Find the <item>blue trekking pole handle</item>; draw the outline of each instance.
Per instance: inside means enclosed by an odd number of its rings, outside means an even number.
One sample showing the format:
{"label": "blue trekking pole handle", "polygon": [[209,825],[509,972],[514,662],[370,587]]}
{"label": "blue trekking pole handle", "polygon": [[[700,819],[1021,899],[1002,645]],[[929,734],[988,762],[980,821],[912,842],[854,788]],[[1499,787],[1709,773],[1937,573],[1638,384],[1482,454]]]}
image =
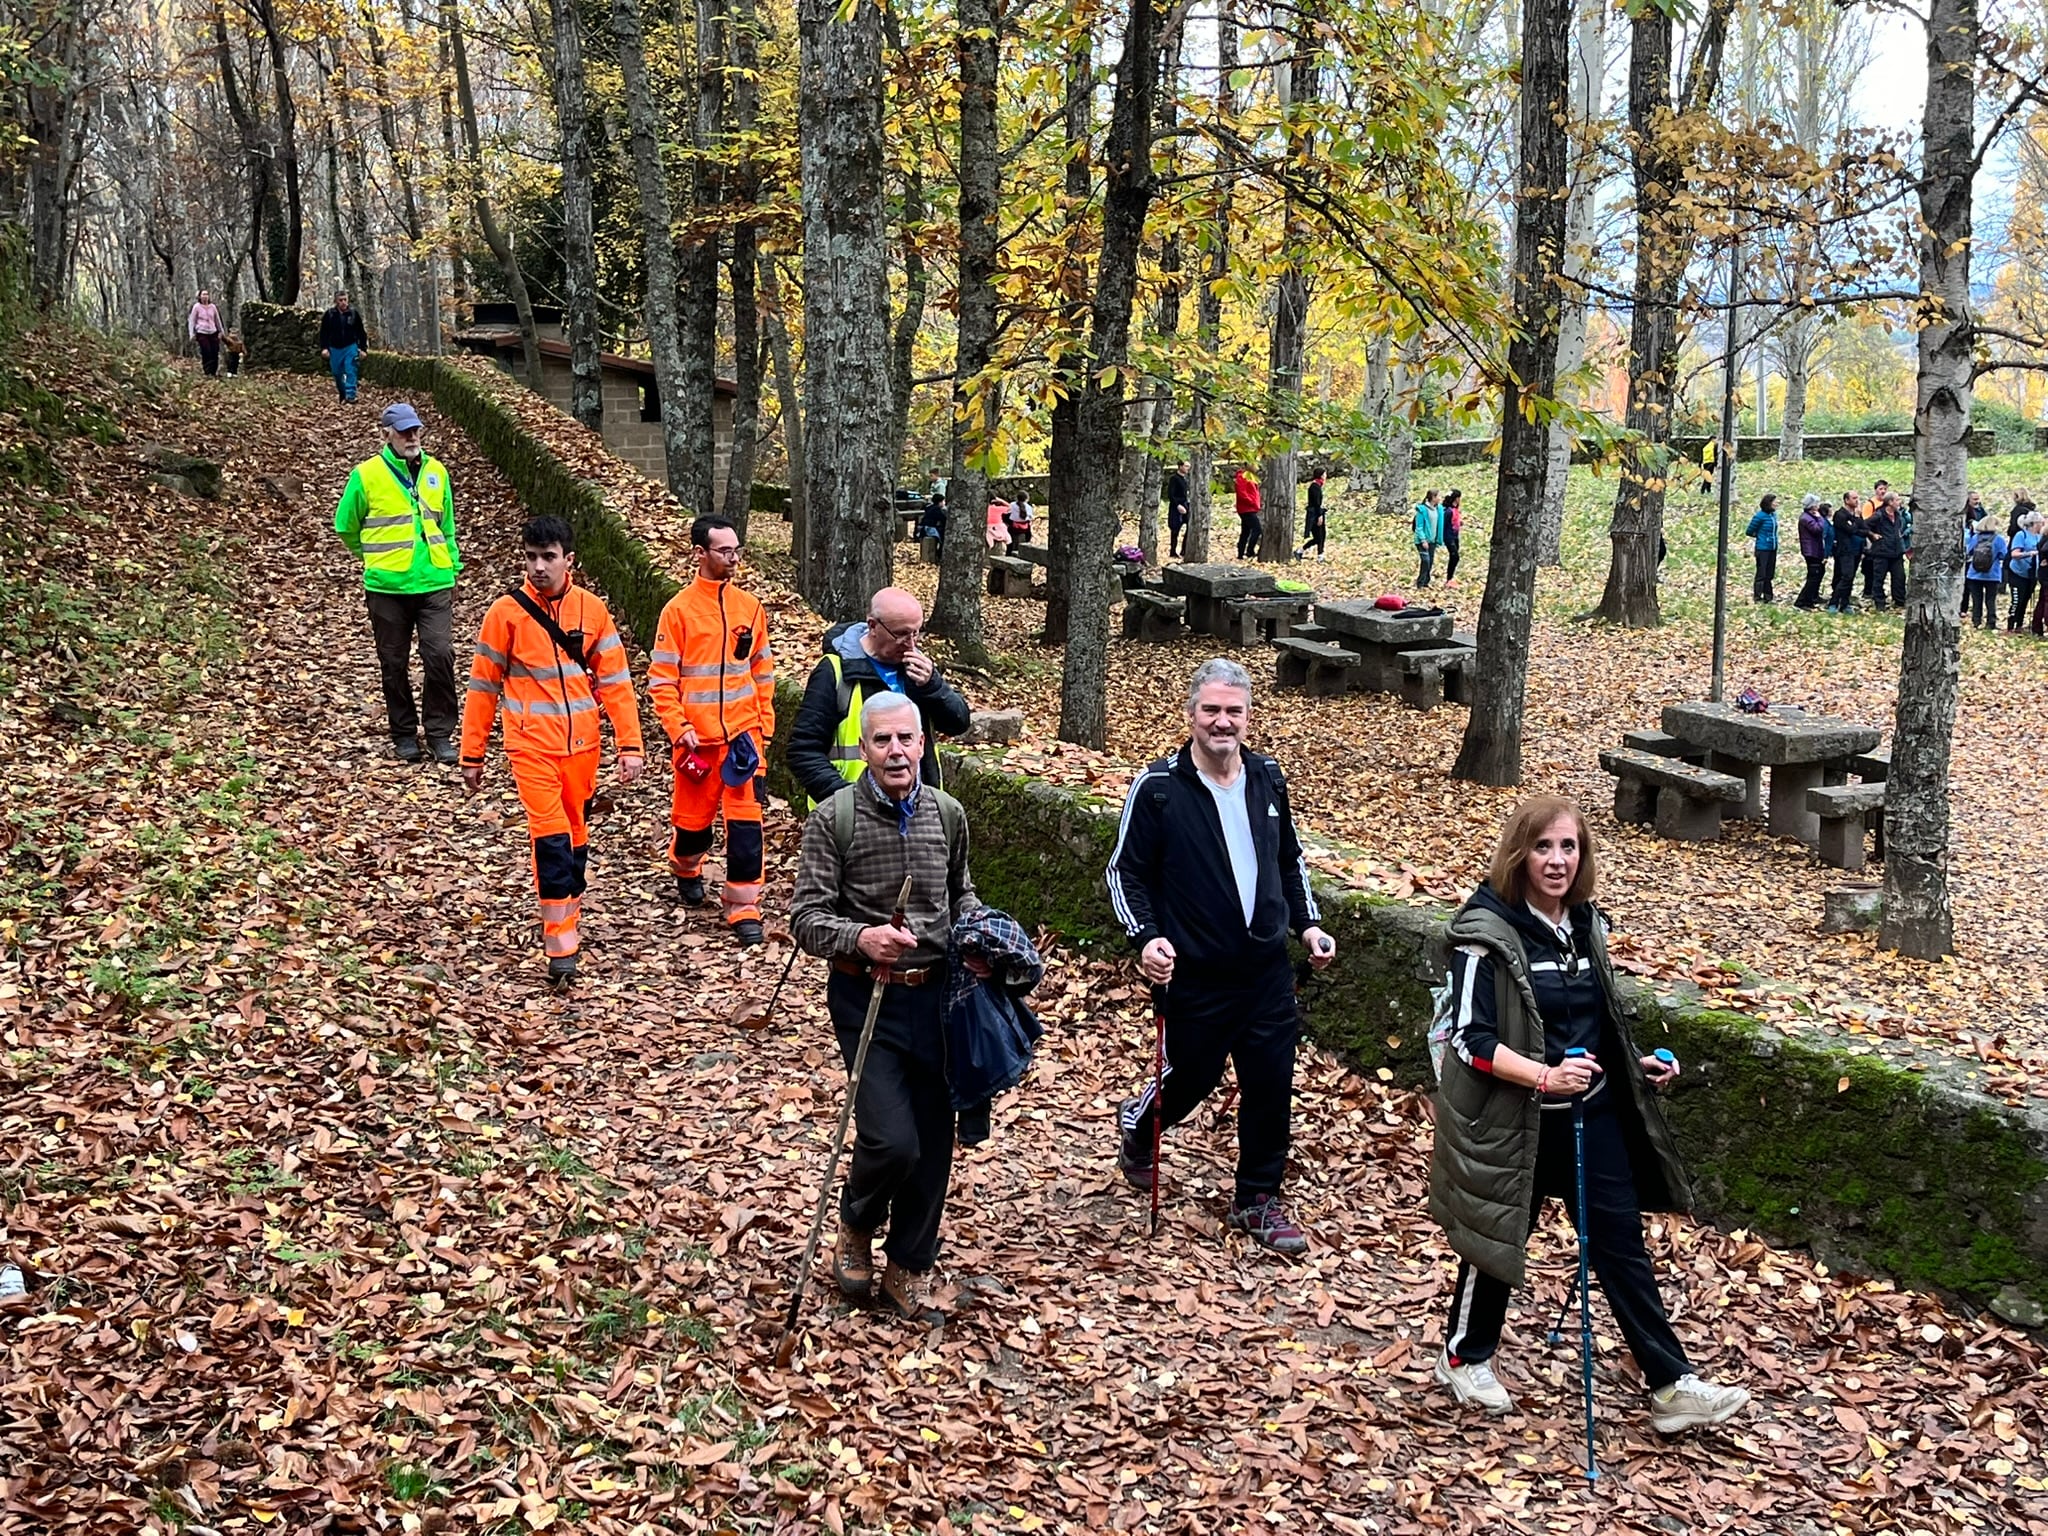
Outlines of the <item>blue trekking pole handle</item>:
{"label": "blue trekking pole handle", "polygon": [[[1595,1482],[1599,1476],[1595,1445],[1592,1355],[1593,1342],[1590,1309],[1587,1205],[1584,1142],[1584,1093],[1573,1098],[1573,1114],[1577,1195],[1578,1287],[1581,1314],[1582,1374],[1586,1430],[1586,1478]],[[1588,1057],[1590,1053],[1581,1048],[1572,1048],[1566,1052],[1567,1059]]]}

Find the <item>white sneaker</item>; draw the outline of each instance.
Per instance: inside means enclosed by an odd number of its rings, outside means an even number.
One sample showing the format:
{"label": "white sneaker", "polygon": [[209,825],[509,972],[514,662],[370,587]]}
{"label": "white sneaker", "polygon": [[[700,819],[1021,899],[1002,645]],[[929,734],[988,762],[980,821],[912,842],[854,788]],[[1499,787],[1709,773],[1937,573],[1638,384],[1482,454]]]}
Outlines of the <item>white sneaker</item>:
{"label": "white sneaker", "polygon": [[1653,1427],[1661,1434],[1676,1434],[1688,1429],[1719,1424],[1733,1417],[1749,1403],[1750,1394],[1743,1387],[1717,1385],[1689,1372],[1671,1385],[1651,1393],[1651,1419]]}
{"label": "white sneaker", "polygon": [[1450,1388],[1459,1403],[1476,1403],[1490,1414],[1504,1414],[1512,1408],[1513,1401],[1485,1361],[1453,1365],[1446,1353],[1440,1353],[1435,1366],[1435,1379]]}

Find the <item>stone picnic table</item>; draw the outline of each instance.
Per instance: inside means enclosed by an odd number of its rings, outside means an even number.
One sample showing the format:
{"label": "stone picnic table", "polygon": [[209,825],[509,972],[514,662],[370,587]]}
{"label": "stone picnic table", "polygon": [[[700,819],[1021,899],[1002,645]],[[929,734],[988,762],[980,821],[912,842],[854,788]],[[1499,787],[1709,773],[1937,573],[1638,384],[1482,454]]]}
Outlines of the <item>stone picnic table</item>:
{"label": "stone picnic table", "polygon": [[1190,631],[1223,639],[1231,638],[1231,615],[1224,605],[1228,599],[1279,595],[1277,578],[1254,568],[1224,563],[1166,565],[1158,575],[1162,590],[1186,599],[1185,623]]}
{"label": "stone picnic table", "polygon": [[1820,818],[1808,805],[1807,791],[1820,785],[1845,783],[1851,759],[1874,749],[1882,737],[1879,729],[1837,717],[1813,714],[1788,706],[1772,706],[1762,714],[1746,714],[1731,704],[1701,702],[1666,705],[1660,718],[1664,732],[1708,753],[1708,767],[1745,781],[1745,797],[1739,813],[1746,820],[1765,819],[1761,770],[1770,769],[1768,823],[1770,832],[1816,847],[1820,837]]}
{"label": "stone picnic table", "polygon": [[1356,686],[1367,691],[1397,692],[1401,689],[1405,667],[1400,657],[1404,651],[1443,646],[1452,640],[1453,618],[1447,613],[1421,615],[1377,608],[1370,600],[1318,602],[1314,610],[1315,623],[1330,632],[1340,645],[1362,657]]}

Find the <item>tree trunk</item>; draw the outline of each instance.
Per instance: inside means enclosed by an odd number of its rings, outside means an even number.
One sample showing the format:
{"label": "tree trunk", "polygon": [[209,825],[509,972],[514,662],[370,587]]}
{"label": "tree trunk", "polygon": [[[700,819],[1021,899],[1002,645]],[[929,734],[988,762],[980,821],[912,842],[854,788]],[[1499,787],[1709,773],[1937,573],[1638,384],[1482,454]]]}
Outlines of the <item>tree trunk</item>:
{"label": "tree trunk", "polygon": [[1801,312],[1790,317],[1780,333],[1780,353],[1786,381],[1786,394],[1780,423],[1778,456],[1781,462],[1798,462],[1804,459],[1804,426],[1811,361],[1817,342],[1818,321],[1813,315]]}
{"label": "tree trunk", "polygon": [[456,0],[442,0],[441,12],[450,45],[459,110],[472,183],[472,204],[485,240],[500,267],[519,322],[527,386],[539,394],[545,394],[544,373],[530,295],[509,232],[500,227],[486,189],[479,124],[467,58],[467,47]]}
{"label": "tree trunk", "polygon": [[769,357],[774,376],[786,458],[792,525],[791,543],[800,590],[806,593],[805,558],[810,547],[806,492],[806,461],[802,409],[773,254],[763,252],[757,258],[758,289]]}
{"label": "tree trunk", "polygon": [[1973,233],[1975,67],[1979,40],[1978,0],[1933,0],[1928,26],[1928,75],[1920,181],[1920,286],[1915,436],[1916,562],[1910,585],[1885,812],[1885,902],[1879,946],[1929,961],[1953,953],[1953,915],[1948,884],[1950,832],[1949,766],[1958,687],[1963,533],[1974,371],[1970,313],[1970,249]]}
{"label": "tree trunk", "polygon": [[1112,490],[1122,445],[1123,403],[1131,317],[1146,215],[1156,185],[1151,158],[1164,0],[1131,0],[1105,151],[1103,234],[1091,309],[1090,348],[1077,421],[1077,482],[1069,546],[1071,607],[1062,668],[1060,738],[1099,750],[1106,747],[1109,631],[1114,573],[1107,557],[1115,536]]}
{"label": "tree trunk", "polygon": [[[261,300],[273,300],[265,249],[272,247],[283,252],[282,211],[278,208],[270,154],[256,113],[254,92],[258,66],[251,62],[251,95],[245,99],[236,71],[223,6],[216,1],[212,16],[216,56],[225,102],[239,138],[249,177],[249,221],[247,246],[253,280]],[[39,224],[45,218],[43,197],[38,196],[32,236],[37,263],[35,283],[40,296],[46,280],[45,260],[53,261],[62,224],[54,225],[47,234]],[[31,161],[31,188],[36,187],[37,162],[50,152],[44,146],[49,134],[40,121],[50,114],[38,106],[39,92],[48,92],[50,87],[30,87],[31,136],[38,142],[35,156]],[[60,221],[66,216],[61,199],[46,217]],[[54,267],[46,279],[54,283]]]}
{"label": "tree trunk", "polygon": [[[887,465],[893,488],[902,474],[913,390],[915,342],[924,317],[928,278],[921,244],[922,228],[928,215],[922,161],[914,146],[906,164],[899,229],[904,280],[903,305],[891,334],[890,369],[893,407],[890,435],[892,452]],[[885,0],[883,15],[887,48],[900,57],[905,49],[895,6]]]}
{"label": "tree trunk", "polygon": [[886,462],[892,410],[889,373],[888,228],[884,203],[882,26],[877,5],[860,5],[841,19],[837,0],[800,0],[800,123],[804,278],[805,394],[811,431],[807,439],[807,504],[819,578],[811,602],[828,620],[856,620],[892,574],[892,479]]}
{"label": "tree trunk", "polygon": [[[1571,70],[1572,136],[1570,151],[1573,167],[1567,213],[1563,300],[1557,369],[1562,381],[1579,370],[1585,358],[1588,300],[1580,285],[1586,277],[1595,235],[1596,196],[1601,180],[1599,169],[1602,147],[1596,125],[1604,114],[1607,3],[1603,0],[1583,0],[1579,9]],[[1560,421],[1549,428],[1544,498],[1538,556],[1539,566],[1554,567],[1561,564],[1561,540],[1571,456],[1570,434]],[[1582,390],[1574,384],[1560,386],[1567,397],[1577,398]]]}
{"label": "tree trunk", "polygon": [[[1313,232],[1294,194],[1292,177],[1282,211],[1286,263],[1276,281],[1269,344],[1268,407],[1270,429],[1284,434],[1284,445],[1266,457],[1261,474],[1263,483],[1260,552],[1261,560],[1291,560],[1294,554],[1298,483],[1297,466],[1302,386],[1306,352],[1309,288],[1305,267]],[[1296,11],[1292,56],[1286,77],[1285,134],[1288,161],[1299,171],[1306,171],[1314,154],[1314,134],[1303,112],[1318,99],[1319,36],[1313,6]]]}
{"label": "tree trunk", "polygon": [[1469,678],[1470,718],[1453,771],[1454,776],[1496,786],[1520,783],[1523,715],[1544,482],[1548,456],[1547,433],[1528,407],[1550,398],[1555,388],[1566,223],[1568,66],[1573,0],[1526,0],[1522,35],[1520,149],[1511,313],[1519,320],[1509,344],[1501,412],[1501,449],[1487,579],[1478,625],[1475,669]]}
{"label": "tree trunk", "polygon": [[751,509],[751,491],[758,459],[762,356],[760,308],[757,296],[759,169],[752,143],[760,97],[757,77],[759,29],[755,0],[732,0],[727,31],[732,125],[740,156],[728,180],[735,205],[728,270],[732,305],[735,365],[732,436],[728,459],[724,514],[745,540]]}
{"label": "tree trunk", "polygon": [[581,17],[575,0],[550,0],[553,53],[553,89],[558,118],[564,209],[564,295],[570,358],[571,415],[591,430],[602,432],[603,412],[597,304],[597,278],[594,233],[593,158],[589,135]]}
{"label": "tree trunk", "polygon": [[[1208,438],[1216,384],[1222,310],[1222,288],[1230,268],[1232,195],[1236,172],[1229,149],[1219,148],[1213,225],[1209,231],[1208,260],[1203,280],[1197,290],[1197,351],[1200,358],[1184,432],[1189,441],[1189,521],[1182,540],[1183,559],[1190,564],[1207,562],[1213,519],[1214,450]],[[1236,0],[1218,0],[1216,112],[1226,121],[1236,113],[1233,77],[1240,64],[1240,40]]]}
{"label": "tree trunk", "polygon": [[1380,515],[1409,520],[1413,502],[1412,479],[1415,445],[1414,424],[1409,414],[1423,356],[1424,336],[1419,332],[1401,345],[1389,371],[1387,461],[1381,474],[1376,506]]}
{"label": "tree trunk", "polygon": [[719,223],[723,193],[720,159],[724,113],[725,11],[723,0],[695,0],[695,107],[692,125],[691,222],[678,250],[681,393],[674,401],[686,449],[685,481],[677,496],[694,515],[717,510],[715,412],[718,349]]}
{"label": "tree trunk", "polygon": [[958,0],[956,50],[959,87],[958,301],[947,522],[942,543],[939,581],[931,622],[934,632],[952,638],[957,654],[975,666],[986,662],[981,598],[990,451],[998,418],[999,382],[989,371],[997,327],[995,280],[1000,179],[996,115],[1002,22],[1000,0]]}
{"label": "tree trunk", "polygon": [[274,5],[268,0],[257,0],[252,11],[263,27],[271,61],[273,91],[278,131],[274,157],[283,174],[285,197],[284,244],[271,273],[272,301],[288,306],[297,304],[300,292],[304,217],[296,134],[296,116],[284,39]]}
{"label": "tree trunk", "polygon": [[659,123],[647,74],[640,0],[611,0],[612,26],[621,69],[636,190],[639,198],[646,276],[646,322],[660,408],[668,487],[681,500],[692,483],[690,445],[681,413],[672,407],[685,396],[679,322],[676,311],[677,269],[669,194],[661,157]]}
{"label": "tree trunk", "polygon": [[1085,33],[1075,43],[1068,59],[1064,116],[1066,154],[1064,180],[1065,253],[1058,280],[1061,307],[1060,332],[1053,351],[1052,370],[1058,391],[1049,415],[1048,494],[1045,518],[1048,556],[1046,616],[1042,642],[1062,646],[1067,639],[1074,575],[1076,521],[1073,509],[1081,493],[1080,404],[1090,369],[1083,329],[1088,317],[1088,264],[1082,249],[1094,186],[1091,152],[1093,87],[1092,49]]}

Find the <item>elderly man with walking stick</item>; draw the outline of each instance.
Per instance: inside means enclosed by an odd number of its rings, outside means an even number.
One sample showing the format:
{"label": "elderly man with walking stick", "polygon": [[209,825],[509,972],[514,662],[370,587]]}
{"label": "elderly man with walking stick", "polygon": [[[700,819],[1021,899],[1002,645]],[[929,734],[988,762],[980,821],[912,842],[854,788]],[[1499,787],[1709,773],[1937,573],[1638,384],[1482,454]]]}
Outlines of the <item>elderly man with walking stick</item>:
{"label": "elderly man with walking stick", "polygon": [[1289,1254],[1305,1251],[1308,1239],[1278,1198],[1290,1140],[1291,1098],[1299,1019],[1287,939],[1296,934],[1317,970],[1333,961],[1337,945],[1321,928],[1278,762],[1243,747],[1251,705],[1251,680],[1241,665],[1212,657],[1193,674],[1186,703],[1191,738],[1177,753],[1148,766],[1131,787],[1106,878],[1113,905],[1140,953],[1141,969],[1159,997],[1154,1071],[1143,1092],[1119,1107],[1119,1167],[1131,1185],[1156,1191],[1158,1132],[1183,1120],[1217,1085],[1227,1060],[1235,1063],[1241,1099],[1235,1197],[1228,1221],[1262,1247]]}
{"label": "elderly man with walking stick", "polygon": [[[948,948],[957,919],[981,908],[969,872],[966,820],[958,803],[919,777],[924,742],[918,706],[903,695],[881,691],[867,701],[859,714],[863,775],[818,805],[806,824],[792,906],[792,931],[802,950],[831,961],[826,999],[849,1078],[856,1129],[833,1260],[834,1278],[848,1297],[869,1297],[899,1316],[931,1326],[945,1321],[933,1298],[932,1278],[952,1159],[954,1122],[944,1043]],[[886,1267],[877,1285],[874,1239],[884,1227]],[[986,963],[968,960],[978,975]]]}

